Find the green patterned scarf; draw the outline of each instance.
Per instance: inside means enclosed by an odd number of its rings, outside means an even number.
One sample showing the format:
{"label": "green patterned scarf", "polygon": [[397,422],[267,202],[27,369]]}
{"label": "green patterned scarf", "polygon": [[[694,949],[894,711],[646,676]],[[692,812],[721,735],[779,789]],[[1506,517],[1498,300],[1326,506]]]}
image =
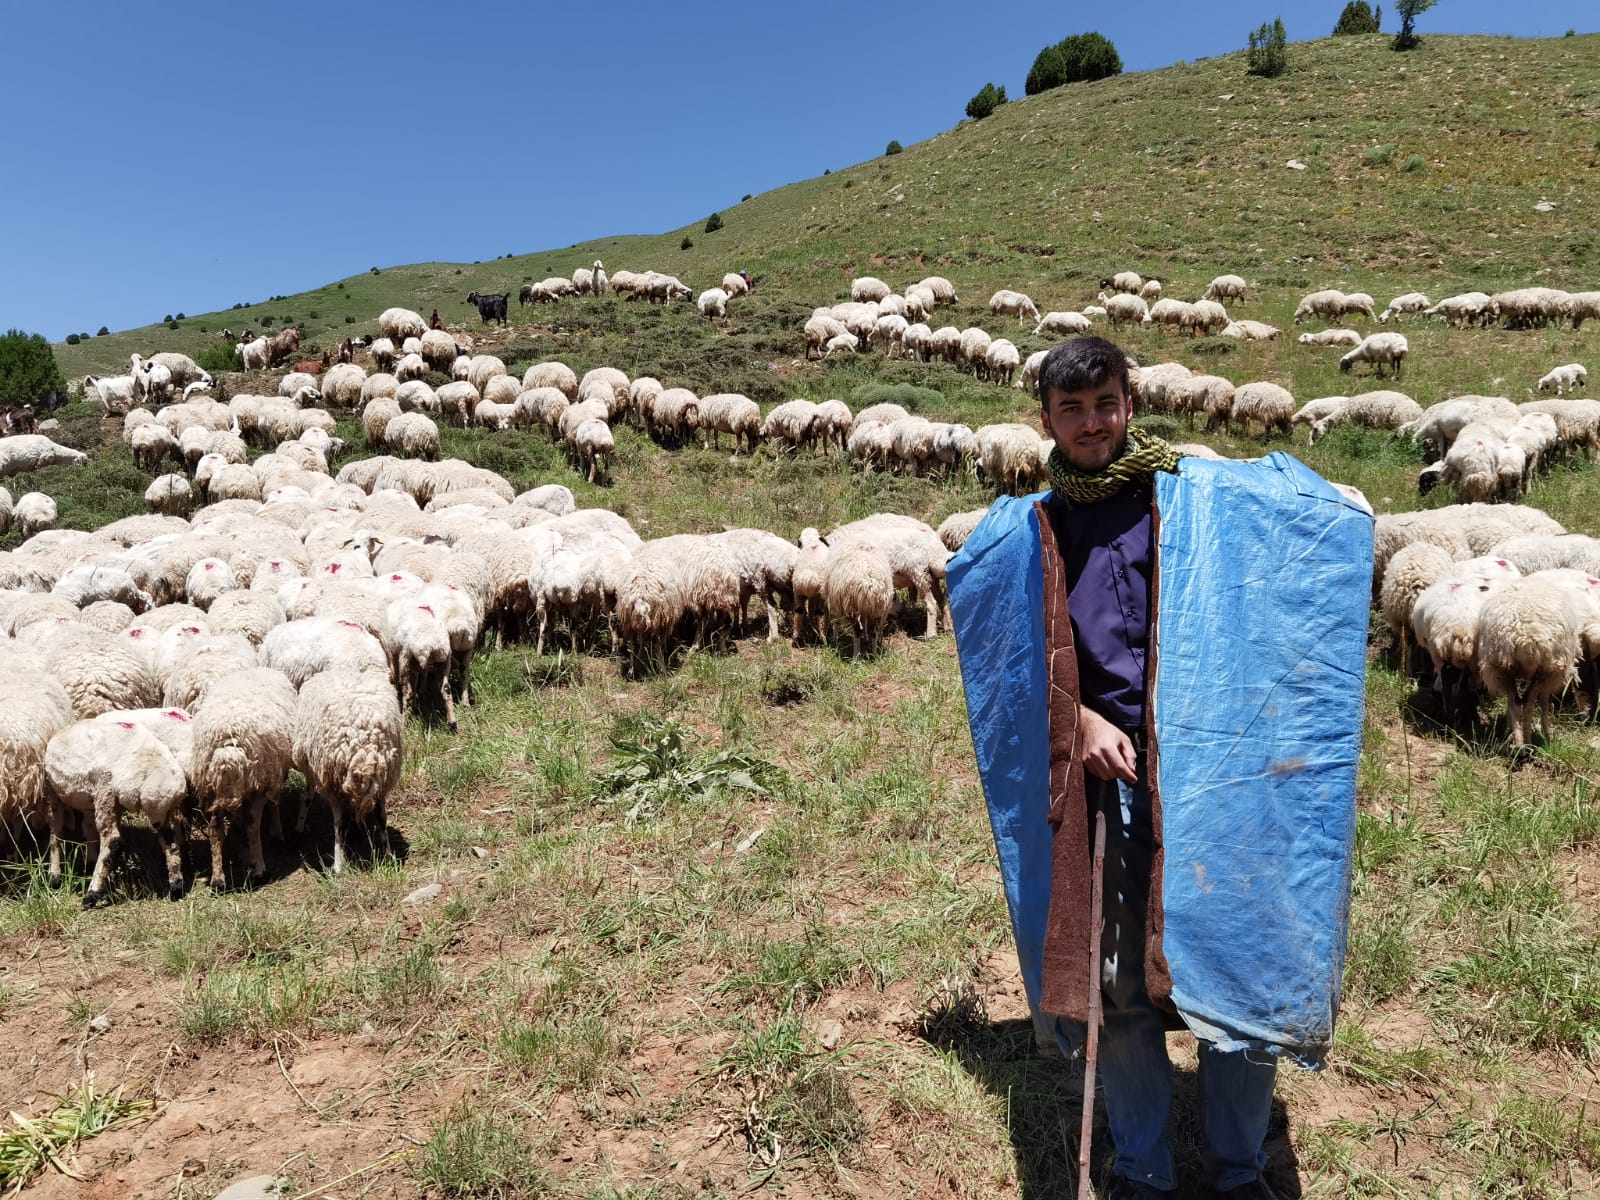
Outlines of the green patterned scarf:
{"label": "green patterned scarf", "polygon": [[1129,427],[1123,454],[1098,472],[1084,472],[1072,466],[1057,447],[1051,451],[1048,464],[1053,487],[1072,503],[1095,503],[1112,497],[1131,481],[1148,479],[1157,471],[1177,473],[1180,455],[1165,441],[1140,429]]}

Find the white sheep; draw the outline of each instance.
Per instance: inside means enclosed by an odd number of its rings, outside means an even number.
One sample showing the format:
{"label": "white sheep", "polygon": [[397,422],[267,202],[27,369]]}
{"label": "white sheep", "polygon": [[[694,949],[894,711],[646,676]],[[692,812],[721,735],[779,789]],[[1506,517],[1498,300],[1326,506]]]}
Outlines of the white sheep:
{"label": "white sheep", "polygon": [[1141,291],[1143,283],[1142,277],[1138,273],[1131,271],[1122,271],[1100,281],[1100,287],[1108,288],[1114,293],[1137,294]]}
{"label": "white sheep", "polygon": [[589,483],[596,483],[597,475],[608,475],[611,461],[615,453],[615,442],[610,425],[603,419],[592,418],[579,423],[572,435],[572,446],[580,467],[586,468],[586,478]]}
{"label": "white sheep", "polygon": [[1006,339],[995,339],[989,346],[984,354],[985,374],[990,381],[1006,386],[1010,384],[1021,363],[1020,353],[1014,344]]}
{"label": "white sheep", "polygon": [[1066,336],[1085,334],[1092,330],[1092,321],[1081,313],[1072,311],[1054,311],[1044,314],[1033,331],[1034,334],[1048,333]]}
{"label": "white sheep", "polygon": [[382,850],[388,852],[387,799],[399,779],[404,757],[404,715],[392,687],[383,678],[363,672],[329,671],[310,679],[300,691],[297,701],[292,742],[292,761],[306,778],[308,791],[328,803],[332,816],[334,833],[333,875],[341,874],[346,862],[345,829],[347,821],[375,824]]}
{"label": "white sheep", "polygon": [[1039,321],[1040,313],[1032,299],[1025,294],[1006,289],[995,292],[990,298],[989,305],[991,315],[1017,315],[1020,322],[1024,317]]}
{"label": "white sheep", "polygon": [[1239,386],[1233,395],[1232,418],[1244,427],[1248,436],[1253,426],[1260,424],[1263,439],[1275,432],[1288,437],[1295,412],[1295,402],[1291,392],[1279,385],[1268,382],[1253,382]]}
{"label": "white sheep", "polygon": [[1423,419],[1423,408],[1409,397],[1396,391],[1380,390],[1349,398],[1348,402],[1312,424],[1310,432],[1310,444],[1316,444],[1333,426],[1347,423],[1363,427],[1399,431],[1410,423]]}
{"label": "white sheep", "polygon": [[1489,295],[1480,291],[1474,291],[1445,298],[1423,311],[1422,316],[1436,316],[1456,327],[1486,324],[1492,318]]}
{"label": "white sheep", "polygon": [[389,420],[384,429],[385,443],[405,456],[430,460],[437,458],[439,451],[439,433],[437,425],[428,417],[420,413],[401,413]]}
{"label": "white sheep", "polygon": [[892,610],[895,592],[893,570],[884,551],[869,541],[851,541],[841,546],[831,548],[826,561],[823,585],[823,600],[830,620],[844,624],[850,631],[853,653],[858,659],[864,651],[871,652],[881,644],[884,629]]}
{"label": "white sheep", "polygon": [[52,498],[42,492],[28,492],[17,498],[12,510],[12,525],[25,540],[39,532],[53,528],[58,516],[57,505]]}
{"label": "white sheep", "polygon": [[1102,297],[1105,314],[1115,327],[1127,323],[1143,323],[1150,308],[1143,299],[1136,295],[1120,293]]}
{"label": "white sheep", "polygon": [[1476,716],[1477,652],[1480,613],[1490,594],[1519,577],[1517,569],[1505,560],[1476,558],[1457,564],[1417,596],[1412,607],[1412,626],[1418,644],[1429,654],[1434,672],[1434,689],[1441,697],[1445,718],[1458,728],[1468,728]]}
{"label": "white sheep", "polygon": [[261,844],[261,820],[267,804],[276,803],[291,766],[296,690],[283,674],[266,666],[220,675],[207,686],[194,710],[191,780],[198,805],[205,814],[211,851],[210,886],[220,889],[227,885],[222,841],[228,818],[244,820],[251,882],[264,880],[267,870]]}
{"label": "white sheep", "polygon": [[697,306],[703,315],[709,318],[727,317],[727,304],[730,298],[729,294],[721,287],[704,290],[698,297],[696,301]]}
{"label": "white sheep", "polygon": [[1238,275],[1226,274],[1215,277],[1202,294],[1202,299],[1235,301],[1241,304],[1246,303],[1247,286],[1246,281]]}
{"label": "white sheep", "polygon": [[1538,380],[1537,391],[1542,392],[1553,388],[1559,398],[1568,390],[1577,391],[1585,387],[1587,382],[1587,370],[1582,364],[1572,363],[1554,368]]}
{"label": "white sheep", "polygon": [[1360,345],[1363,339],[1362,335],[1357,331],[1345,329],[1330,329],[1301,335],[1296,339],[1300,345],[1356,347]]}
{"label": "white sheep", "polygon": [[0,478],[59,465],[79,465],[85,463],[88,457],[85,453],[56,443],[43,434],[19,434],[0,438]]}
{"label": "white sheep", "polygon": [[379,326],[381,335],[398,345],[409,337],[421,338],[428,329],[428,325],[418,312],[398,307],[393,307],[384,310],[379,317]]}
{"label": "white sheep", "polygon": [[1530,740],[1532,709],[1538,708],[1543,736],[1548,742],[1550,703],[1576,680],[1576,668],[1583,655],[1583,631],[1600,613],[1594,595],[1541,572],[1508,582],[1485,598],[1480,612],[1477,645],[1477,665],[1486,688],[1492,695],[1507,697],[1512,749],[1521,749]]}
{"label": "white sheep", "polygon": [[623,569],[618,579],[614,609],[616,627],[627,653],[626,671],[636,679],[643,670],[665,667],[667,651],[667,642],[685,611],[684,584],[678,565],[670,557],[658,555],[636,555]]}
{"label": "white sheep", "polygon": [[1391,367],[1397,379],[1401,375],[1404,361],[1409,351],[1409,344],[1404,335],[1390,332],[1370,334],[1361,344],[1341,357],[1338,369],[1347,373],[1357,364],[1369,362],[1380,375],[1384,366]]}
{"label": "white sheep", "polygon": [[880,301],[891,294],[892,289],[882,280],[869,276],[860,276],[853,280],[851,286],[851,300],[857,302],[869,302]]}
{"label": "white sheep", "polygon": [[1420,314],[1431,307],[1431,302],[1425,294],[1418,292],[1408,292],[1394,297],[1378,317],[1379,323],[1387,323],[1391,317]]}
{"label": "white sheep", "polygon": [[0,824],[8,824],[13,817],[29,823],[46,815],[44,757],[49,740],[76,719],[71,699],[59,682],[49,675],[43,659],[35,660],[29,669],[15,643],[1,642],[8,650],[2,657],[7,670],[0,678]]}
{"label": "white sheep", "polygon": [[1219,335],[1245,341],[1272,341],[1278,338],[1282,331],[1276,327],[1263,322],[1248,319],[1236,321],[1231,321],[1221,330]]}

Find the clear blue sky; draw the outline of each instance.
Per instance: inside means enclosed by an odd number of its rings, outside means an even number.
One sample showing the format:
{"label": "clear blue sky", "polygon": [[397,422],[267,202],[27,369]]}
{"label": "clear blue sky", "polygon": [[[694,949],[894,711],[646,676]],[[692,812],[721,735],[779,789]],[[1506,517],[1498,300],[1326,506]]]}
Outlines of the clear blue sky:
{"label": "clear blue sky", "polygon": [[[6,112],[0,190],[0,325],[47,334],[144,325],[176,310],[194,314],[307,289],[372,267],[431,260],[473,261],[561,246],[603,235],[670,230],[755,193],[879,155],[890,138],[911,145],[957,123],[968,98],[988,79],[1017,95],[1039,47],[1091,27],[1112,39],[1130,72],[1240,49],[1250,28],[1282,14],[1292,41],[1328,35],[1344,0],[1153,0],[1121,5],[788,3],[418,4],[400,0],[370,8],[295,0],[252,9],[171,0],[158,5],[24,1],[7,7],[0,110]],[[1440,0],[1419,31],[1548,36],[1600,28],[1596,0]]]}

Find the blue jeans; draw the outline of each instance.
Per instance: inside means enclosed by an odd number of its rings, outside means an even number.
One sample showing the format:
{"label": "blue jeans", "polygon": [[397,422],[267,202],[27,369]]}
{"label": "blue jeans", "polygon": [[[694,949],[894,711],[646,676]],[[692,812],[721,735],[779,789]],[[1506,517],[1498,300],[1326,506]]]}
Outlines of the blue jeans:
{"label": "blue jeans", "polygon": [[[1177,1188],[1167,1127],[1172,1095],[1172,1073],[1161,1015],[1153,1008],[1145,987],[1143,947],[1152,855],[1152,817],[1144,754],[1139,754],[1136,784],[1087,779],[1090,806],[1103,805],[1107,816],[1107,842],[1101,940],[1103,1012],[1098,1054],[1098,1081],[1116,1149],[1115,1173],[1162,1190]],[[1262,1150],[1270,1115],[1277,1058],[1247,1051],[1223,1052],[1201,1042],[1198,1069],[1198,1104],[1206,1153],[1214,1187],[1224,1190],[1255,1180],[1267,1160]]]}

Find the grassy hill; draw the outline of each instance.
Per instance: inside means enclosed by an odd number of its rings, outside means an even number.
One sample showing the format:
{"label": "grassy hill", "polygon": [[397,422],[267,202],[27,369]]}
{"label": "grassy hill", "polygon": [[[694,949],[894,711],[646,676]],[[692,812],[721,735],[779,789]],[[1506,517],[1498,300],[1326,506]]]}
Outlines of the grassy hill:
{"label": "grassy hill", "polygon": [[[500,291],[602,259],[612,268],[669,270],[702,289],[741,265],[764,279],[763,288],[810,305],[839,297],[854,273],[878,273],[896,284],[937,270],[973,300],[1004,283],[1065,308],[1083,302],[1112,266],[1161,277],[1172,295],[1193,296],[1215,273],[1231,269],[1263,288],[1292,290],[1357,283],[1370,292],[1499,287],[1540,282],[1573,288],[1600,275],[1600,219],[1592,199],[1600,173],[1600,35],[1547,40],[1430,36],[1416,53],[1398,55],[1377,34],[1294,45],[1291,74],[1274,80],[1247,77],[1242,54],[1064,88],[1007,104],[983,122],[968,122],[902,152],[764,193],[723,212],[724,228],[708,235],[697,225],[652,236],[611,238],[488,263],[395,265],[236,312],[189,314],[176,333],[158,325],[57,348],[64,371],[74,376],[124,365],[131,351],[198,348],[209,331],[258,323],[262,315],[297,318],[308,340],[325,344],[370,325],[390,304],[439,311],[452,323],[477,320],[464,298],[469,290]],[[1533,211],[1541,199],[1558,206],[1548,214]]]}
{"label": "grassy hill", "polygon": [[[143,1078],[165,1103],[156,1120],[86,1142],[80,1165],[113,1191],[210,1197],[237,1173],[282,1172],[298,1196],[359,1185],[370,1196],[697,1197],[765,1188],[794,1197],[924,1195],[1042,1197],[1071,1187],[1081,1072],[1034,1054],[971,754],[953,644],[896,635],[873,660],[745,638],[733,655],[689,654],[672,671],[637,683],[603,653],[534,655],[526,644],[480,652],[459,736],[412,722],[403,785],[390,805],[398,855],[336,879],[321,872],[332,842],[325,813],[314,811],[310,843],[272,844],[266,887],[166,904],[149,899],[155,848],[134,829],[114,908],[84,914],[21,853],[0,877],[0,1090],[19,1111],[76,1078],[88,1045],[107,1085]],[[1050,92],[887,157],[769,192],[723,212],[724,228],[621,238],[489,263],[391,266],[275,302],[57,348],[68,375],[121,368],[131,351],[200,350],[219,329],[295,317],[311,344],[330,345],[393,304],[439,311],[517,369],[546,356],[774,402],[889,383],[922,385],[921,411],[970,423],[1035,417],[1032,398],[942,365],[886,362],[875,354],[805,363],[799,329],[811,306],[845,296],[852,274],[950,276],[963,300],[937,320],[1007,333],[1026,353],[1048,343],[985,308],[993,289],[1017,286],[1048,308],[1078,308],[1113,269],[1134,268],[1188,299],[1224,270],[1251,281],[1246,315],[1288,328],[1296,298],[1311,287],[1440,293],[1542,282],[1571,289],[1599,286],[1600,36],[1544,41],[1434,37],[1402,57],[1379,36],[1295,45],[1288,77],[1248,79],[1241,54]],[[1565,713],[1535,761],[1513,771],[1495,731],[1459,744],[1428,723],[1374,631],[1351,939],[1338,1044],[1326,1073],[1281,1075],[1269,1152],[1284,1190],[1322,1196],[1560,1197],[1600,1191],[1600,1139],[1590,1118],[1600,1046],[1600,737]],[[660,446],[621,424],[613,483],[581,482],[541,431],[443,430],[444,452],[496,468],[520,488],[554,480],[629,517],[645,536],[754,523],[786,536],[886,508],[936,520],[992,498],[974,479],[863,476],[839,461]],[[1600,371],[1600,329],[1454,330],[1412,322],[1403,388],[1425,403],[1467,391],[1523,398],[1550,365],[1578,360]],[[593,297],[517,312],[510,330],[484,331],[462,298],[589,264],[669,270],[701,288],[744,266],[762,282],[715,325],[694,312]],[[1277,379],[1301,398],[1393,385],[1339,374],[1336,352],[1133,331],[1119,337],[1142,363],[1174,358],[1234,380]],[[57,496],[65,525],[85,528],[140,509],[144,482],[111,424],[80,402],[64,410],[61,439],[94,451],[94,463],[7,481]],[[1319,443],[1202,435],[1236,456],[1283,448],[1366,493],[1380,511],[1416,508],[1416,451],[1383,435],[1345,428]],[[1539,480],[1530,499],[1578,531],[1600,534],[1600,469],[1580,458]],[[1177,1043],[1179,1158],[1196,1171],[1192,1056]],[[622,764],[660,772],[643,808],[611,771]],[[728,785],[724,750],[753,756],[756,790]],[[270,390],[271,376],[231,376],[226,390]],[[62,1197],[78,1185],[46,1177],[36,1194]],[[405,902],[427,882],[444,889],[433,901]]]}

